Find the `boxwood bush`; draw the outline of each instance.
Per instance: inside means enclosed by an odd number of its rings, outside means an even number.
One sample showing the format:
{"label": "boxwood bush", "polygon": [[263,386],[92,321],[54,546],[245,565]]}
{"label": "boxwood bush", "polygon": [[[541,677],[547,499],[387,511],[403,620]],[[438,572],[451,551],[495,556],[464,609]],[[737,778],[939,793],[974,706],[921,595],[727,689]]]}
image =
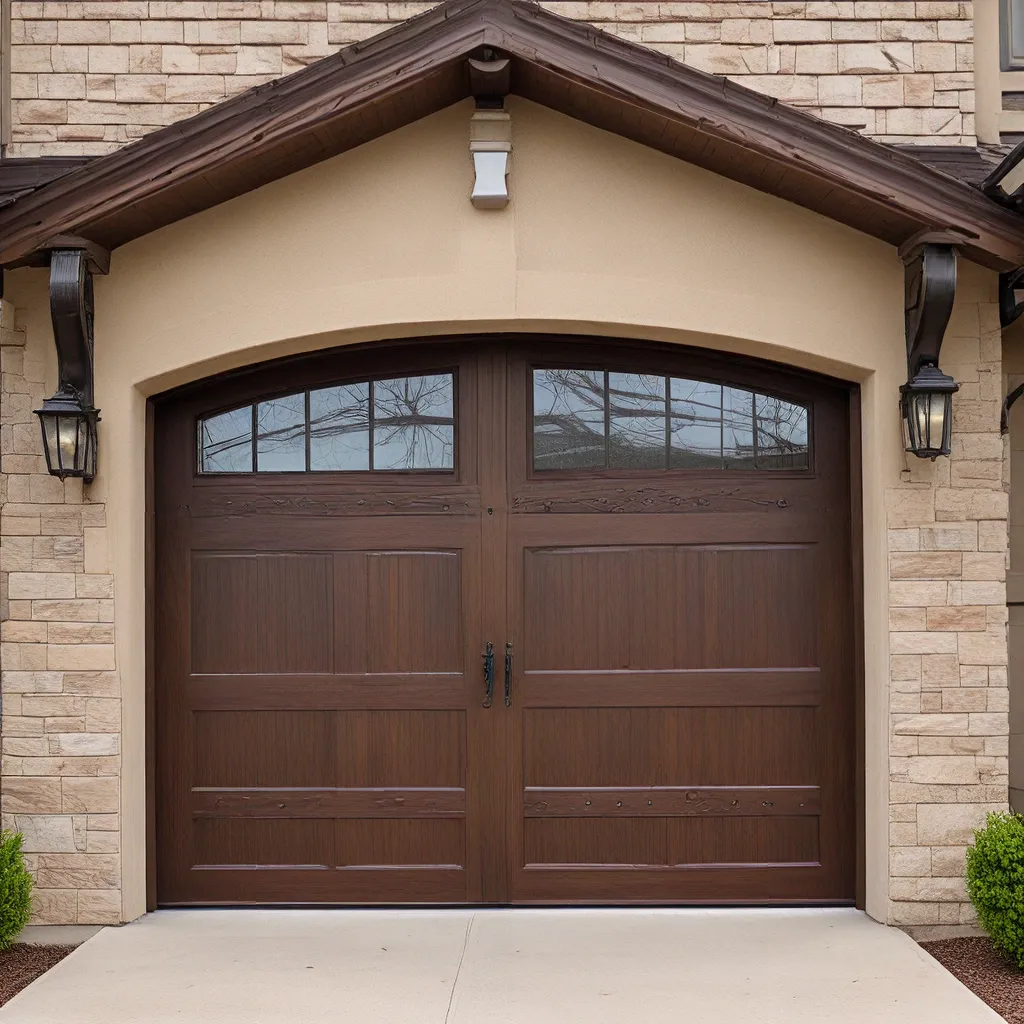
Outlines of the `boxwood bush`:
{"label": "boxwood bush", "polygon": [[1024,816],[1012,813],[989,813],[985,827],[975,831],[975,843],[967,849],[966,872],[967,890],[981,923],[992,939],[997,950],[1020,969],[1024,971]]}
{"label": "boxwood bush", "polygon": [[31,908],[31,893],[33,881],[24,864],[21,850],[22,836],[16,833],[0,832],[0,950],[8,948],[28,922]]}

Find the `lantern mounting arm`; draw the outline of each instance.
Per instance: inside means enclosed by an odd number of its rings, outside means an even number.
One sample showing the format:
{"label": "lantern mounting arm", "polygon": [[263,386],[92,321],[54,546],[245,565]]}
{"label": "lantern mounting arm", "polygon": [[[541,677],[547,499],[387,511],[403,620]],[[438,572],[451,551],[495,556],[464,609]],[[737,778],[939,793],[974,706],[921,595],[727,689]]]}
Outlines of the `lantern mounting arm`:
{"label": "lantern mounting arm", "polygon": [[50,303],[53,331],[58,360],[58,393],[77,397],[84,409],[92,409],[94,400],[93,349],[93,301],[92,262],[88,250],[81,248],[59,248],[50,251]]}
{"label": "lantern mounting arm", "polygon": [[901,255],[905,269],[905,321],[908,374],[908,380],[913,380],[925,366],[938,367],[940,350],[955,298],[956,282],[956,250],[953,244],[924,241]]}

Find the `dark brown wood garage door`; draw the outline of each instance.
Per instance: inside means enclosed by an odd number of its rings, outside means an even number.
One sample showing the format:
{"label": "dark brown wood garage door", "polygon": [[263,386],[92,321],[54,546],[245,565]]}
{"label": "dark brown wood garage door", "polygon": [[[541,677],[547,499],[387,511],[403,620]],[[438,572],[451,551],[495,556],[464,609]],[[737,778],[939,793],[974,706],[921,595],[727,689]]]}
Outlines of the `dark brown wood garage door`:
{"label": "dark brown wood garage door", "polygon": [[327,353],[215,380],[159,402],[156,410],[155,757],[157,897],[160,903],[851,902],[855,891],[855,677],[848,391],[813,376],[687,350],[563,341],[484,338]]}

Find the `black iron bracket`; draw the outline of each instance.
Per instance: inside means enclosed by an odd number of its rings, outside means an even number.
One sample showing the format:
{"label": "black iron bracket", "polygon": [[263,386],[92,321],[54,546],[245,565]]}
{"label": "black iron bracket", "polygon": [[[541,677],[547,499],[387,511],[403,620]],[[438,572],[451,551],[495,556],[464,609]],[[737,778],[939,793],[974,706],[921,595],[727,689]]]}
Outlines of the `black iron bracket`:
{"label": "black iron bracket", "polygon": [[87,250],[78,248],[50,250],[50,305],[55,345],[57,350],[59,391],[76,396],[84,408],[92,408],[94,403],[93,346],[93,290],[91,258]]}
{"label": "black iron bracket", "polygon": [[1015,270],[999,273],[998,294],[1000,321],[1001,327],[1007,327],[1017,320],[1024,311],[1024,302],[1017,300],[1017,293],[1018,289],[1024,290],[1024,266]]}
{"label": "black iron bracket", "polygon": [[1011,390],[1006,396],[1003,402],[1001,410],[1000,430],[1001,435],[1005,435],[1009,429],[1009,413],[1012,406],[1024,393],[1024,384],[1021,384]]}
{"label": "black iron bracket", "polygon": [[957,270],[955,246],[949,244],[924,242],[903,255],[905,270],[905,324],[908,371],[908,380],[912,380],[924,365],[938,366],[940,350],[955,298]]}

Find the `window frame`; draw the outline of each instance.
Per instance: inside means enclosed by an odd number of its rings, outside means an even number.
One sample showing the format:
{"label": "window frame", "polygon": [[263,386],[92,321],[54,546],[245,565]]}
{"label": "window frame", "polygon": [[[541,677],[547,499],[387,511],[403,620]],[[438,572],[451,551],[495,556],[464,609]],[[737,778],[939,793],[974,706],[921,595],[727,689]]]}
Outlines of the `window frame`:
{"label": "window frame", "polygon": [[[328,479],[333,477],[381,479],[390,476],[404,477],[427,475],[457,480],[460,474],[460,374],[458,365],[447,364],[442,366],[418,368],[404,372],[389,370],[332,378],[255,394],[242,401],[236,401],[203,411],[195,416],[192,429],[194,454],[193,475],[199,480],[240,479]],[[407,468],[373,468],[374,421],[373,412],[373,383],[396,379],[448,375],[452,380],[452,463],[451,467]],[[369,468],[353,470],[331,469],[315,469],[311,468],[310,419],[310,393],[336,387],[366,383],[369,387],[368,403]],[[303,396],[305,439],[305,467],[300,470],[259,470],[258,465],[258,441],[257,414],[260,403],[299,395]],[[204,422],[245,407],[251,409],[251,466],[250,470],[209,471],[203,469],[202,431]]]}
{"label": "window frame", "polygon": [[[640,356],[633,365],[625,364],[620,358],[604,361],[588,358],[569,360],[559,358],[549,359],[532,353],[525,361],[526,435],[525,439],[526,479],[536,482],[586,478],[665,478],[705,476],[735,478],[778,479],[790,476],[811,477],[815,476],[814,403],[806,396],[796,396],[777,389],[748,383],[696,367],[689,371],[681,367],[666,369]],[[756,410],[756,396],[777,399],[805,409],[807,414],[807,465],[803,467],[760,468],[756,466],[732,468],[720,467],[693,467],[635,468],[607,466],[609,409],[606,401],[605,416],[605,437],[606,465],[597,467],[537,469],[534,462],[534,371],[552,369],[583,370],[604,373],[606,382],[610,373],[632,373],[665,377],[669,382],[667,409],[671,409],[671,378],[688,379],[749,392]],[[756,414],[753,420],[753,434],[757,435]]]}

